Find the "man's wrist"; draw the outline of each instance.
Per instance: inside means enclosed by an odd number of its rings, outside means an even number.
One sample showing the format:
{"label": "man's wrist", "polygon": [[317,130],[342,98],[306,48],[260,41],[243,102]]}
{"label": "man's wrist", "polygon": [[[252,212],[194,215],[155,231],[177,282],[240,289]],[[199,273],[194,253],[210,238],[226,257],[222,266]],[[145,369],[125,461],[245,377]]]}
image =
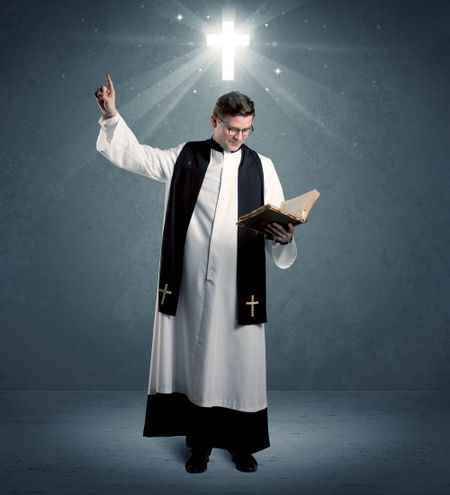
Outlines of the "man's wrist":
{"label": "man's wrist", "polygon": [[283,242],[276,240],[276,243],[278,243],[282,245],[286,245],[292,242],[293,240],[293,236],[289,241]]}
{"label": "man's wrist", "polygon": [[115,111],[107,112],[103,113],[103,117],[105,121],[106,120],[115,117],[117,114],[118,113],[117,110],[113,110]]}
{"label": "man's wrist", "polygon": [[120,118],[120,114],[118,112],[112,117],[106,117],[105,113],[102,112],[101,116],[98,121],[98,122],[102,128],[106,130],[106,129],[115,128]]}

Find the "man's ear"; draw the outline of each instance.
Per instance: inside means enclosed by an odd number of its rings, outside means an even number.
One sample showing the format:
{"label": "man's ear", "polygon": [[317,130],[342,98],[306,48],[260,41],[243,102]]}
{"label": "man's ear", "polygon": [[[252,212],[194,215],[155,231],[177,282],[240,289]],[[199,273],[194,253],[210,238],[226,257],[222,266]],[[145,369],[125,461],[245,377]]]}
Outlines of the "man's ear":
{"label": "man's ear", "polygon": [[217,119],[213,114],[210,119],[211,125],[214,128],[216,128],[217,124]]}

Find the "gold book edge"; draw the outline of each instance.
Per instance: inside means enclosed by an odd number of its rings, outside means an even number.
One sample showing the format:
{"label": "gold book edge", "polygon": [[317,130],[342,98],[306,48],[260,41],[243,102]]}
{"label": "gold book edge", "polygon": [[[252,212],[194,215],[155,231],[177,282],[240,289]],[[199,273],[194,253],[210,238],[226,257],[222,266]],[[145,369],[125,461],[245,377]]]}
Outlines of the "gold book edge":
{"label": "gold book edge", "polygon": [[256,217],[260,214],[268,210],[275,211],[284,215],[288,217],[297,222],[306,223],[307,219],[307,216],[299,216],[291,212],[278,207],[274,206],[270,204],[266,204],[251,212],[243,215],[238,218],[237,225],[244,223],[248,220],[252,218]]}

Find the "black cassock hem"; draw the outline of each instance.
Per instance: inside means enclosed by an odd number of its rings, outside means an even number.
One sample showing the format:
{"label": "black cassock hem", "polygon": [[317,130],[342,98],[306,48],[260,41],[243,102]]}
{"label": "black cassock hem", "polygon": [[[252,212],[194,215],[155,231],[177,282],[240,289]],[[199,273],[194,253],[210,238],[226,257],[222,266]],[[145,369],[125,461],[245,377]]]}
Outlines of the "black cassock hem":
{"label": "black cassock hem", "polygon": [[211,447],[229,449],[242,449],[252,454],[270,446],[268,430],[268,423],[267,408],[256,412],[244,412],[222,407],[202,407],[192,403],[183,393],[158,394],[148,394],[145,422],[143,436],[148,437],[175,436],[186,436],[186,443],[188,447]]}

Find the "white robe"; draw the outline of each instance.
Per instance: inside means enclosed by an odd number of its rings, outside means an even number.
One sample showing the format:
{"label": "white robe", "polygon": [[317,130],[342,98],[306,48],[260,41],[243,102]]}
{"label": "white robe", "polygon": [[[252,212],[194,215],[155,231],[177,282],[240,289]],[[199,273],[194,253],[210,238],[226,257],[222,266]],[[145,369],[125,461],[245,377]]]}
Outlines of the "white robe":
{"label": "white robe", "polygon": [[[158,312],[157,296],[155,314],[149,384],[149,394],[178,392],[184,394],[195,404],[206,407],[217,406],[247,412],[257,412],[267,407],[265,337],[263,324],[238,326],[236,321],[237,201],[238,168],[242,152],[220,152],[211,149],[211,159],[187,232],[184,256],[184,267],[176,317]],[[164,150],[140,144],[121,116],[100,120],[100,131],[97,141],[97,150],[118,167],[166,183],[166,205],[175,161],[183,145]],[[284,197],[281,185],[271,160],[260,154],[264,175],[264,202],[279,206]],[[288,268],[296,260],[297,250],[294,240],[286,246],[266,240],[266,248],[279,268]]]}

